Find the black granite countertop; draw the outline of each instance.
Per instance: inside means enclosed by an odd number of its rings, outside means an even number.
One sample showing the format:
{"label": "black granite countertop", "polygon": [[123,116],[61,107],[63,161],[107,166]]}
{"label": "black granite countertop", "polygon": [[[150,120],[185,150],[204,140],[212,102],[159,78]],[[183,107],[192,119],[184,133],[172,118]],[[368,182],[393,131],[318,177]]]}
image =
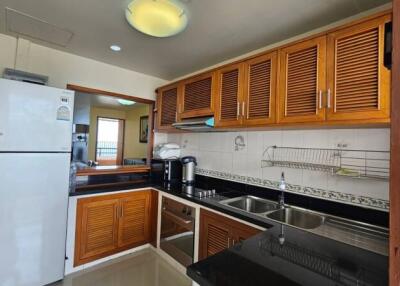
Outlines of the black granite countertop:
{"label": "black granite countertop", "polygon": [[195,281],[201,285],[235,286],[250,285],[254,286],[261,285],[277,285],[281,286],[292,285],[328,286],[332,285],[388,285],[388,261],[387,257],[308,233],[293,228],[280,225],[272,228],[213,256],[187,267],[187,274]]}
{"label": "black granite countertop", "polygon": [[[388,285],[388,257],[366,250],[308,232],[278,223],[261,217],[233,209],[220,204],[219,200],[240,196],[244,194],[239,187],[228,184],[220,184],[207,181],[199,182],[199,187],[208,189],[215,186],[217,190],[217,196],[210,198],[198,198],[182,192],[182,185],[178,183],[174,184],[156,183],[148,181],[123,187],[108,187],[69,193],[73,196],[127,190],[139,188],[154,188],[162,191],[266,228],[267,230],[224,251],[192,265],[187,268],[187,274],[195,281],[201,285],[255,285],[360,285]],[[367,211],[367,216],[371,214]]]}

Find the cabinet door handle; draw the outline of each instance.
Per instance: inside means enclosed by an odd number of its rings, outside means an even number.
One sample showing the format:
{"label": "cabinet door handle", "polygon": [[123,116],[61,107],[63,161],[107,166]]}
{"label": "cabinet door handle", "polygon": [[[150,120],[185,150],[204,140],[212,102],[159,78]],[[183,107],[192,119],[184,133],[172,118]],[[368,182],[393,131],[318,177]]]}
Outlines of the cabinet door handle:
{"label": "cabinet door handle", "polygon": [[120,210],[120,217],[123,217],[123,205],[121,205]]}
{"label": "cabinet door handle", "polygon": [[327,108],[330,109],[331,107],[331,91],[332,90],[328,89],[327,94]]}
{"label": "cabinet door handle", "polygon": [[232,239],[232,246],[236,244],[234,243],[236,243],[234,239]]}
{"label": "cabinet door handle", "polygon": [[237,120],[239,118],[240,114],[240,103],[238,100],[237,105]]}
{"label": "cabinet door handle", "polygon": [[245,115],[245,103],[243,100],[242,105],[242,117],[246,116]]}
{"label": "cabinet door handle", "polygon": [[322,90],[319,90],[319,109],[322,109]]}

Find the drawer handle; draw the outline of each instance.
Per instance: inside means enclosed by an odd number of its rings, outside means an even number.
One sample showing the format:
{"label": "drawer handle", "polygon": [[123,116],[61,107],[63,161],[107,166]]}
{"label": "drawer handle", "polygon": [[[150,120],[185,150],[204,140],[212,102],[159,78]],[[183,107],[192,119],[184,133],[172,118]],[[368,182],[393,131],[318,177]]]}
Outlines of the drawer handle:
{"label": "drawer handle", "polygon": [[186,219],[179,216],[175,214],[170,211],[166,210],[163,210],[163,213],[176,221],[177,221],[183,224],[189,224],[193,221],[190,219]]}
{"label": "drawer handle", "polygon": [[331,91],[332,90],[328,89],[327,94],[327,108],[330,109],[331,107]]}
{"label": "drawer handle", "polygon": [[319,109],[322,109],[322,90],[319,90]]}

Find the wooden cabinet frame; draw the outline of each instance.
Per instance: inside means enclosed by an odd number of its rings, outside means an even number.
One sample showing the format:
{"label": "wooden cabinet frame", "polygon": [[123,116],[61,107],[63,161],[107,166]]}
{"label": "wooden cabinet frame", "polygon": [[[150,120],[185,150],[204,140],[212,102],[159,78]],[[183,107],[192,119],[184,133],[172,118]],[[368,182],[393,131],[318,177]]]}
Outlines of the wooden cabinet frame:
{"label": "wooden cabinet frame", "polygon": [[[330,93],[330,103],[327,107],[327,120],[331,120],[335,121],[340,120],[346,120],[350,121],[355,120],[378,119],[390,118],[390,71],[385,67],[383,62],[384,54],[384,45],[385,23],[390,22],[392,16],[386,15],[381,17],[374,19],[343,29],[328,34],[328,46],[327,53],[328,63],[327,74],[328,90]],[[378,28],[379,33],[378,62],[378,106],[377,110],[354,111],[342,112],[337,112],[336,107],[336,61],[337,39],[345,38],[352,35],[356,35],[363,32],[374,29],[374,28]]]}
{"label": "wooden cabinet frame", "polygon": [[[234,64],[218,70],[216,73],[216,85],[215,108],[215,123],[216,127],[230,127],[239,126],[243,123],[244,107],[243,89],[244,77],[244,66],[243,62],[238,64]],[[222,113],[222,88],[223,74],[234,70],[238,70],[237,96],[237,115],[235,119],[221,119]]]}
{"label": "wooden cabinet frame", "polygon": [[[216,79],[215,77],[216,75],[214,71],[212,72],[208,72],[188,79],[183,81],[179,85],[181,90],[178,94],[178,113],[180,119],[197,117],[212,116],[214,113],[214,97],[216,89]],[[191,110],[185,110],[185,88],[187,84],[193,83],[205,79],[211,77],[211,94],[210,103],[209,107],[199,109]]]}
{"label": "wooden cabinet frame", "polygon": [[[257,127],[304,126],[310,127],[333,126],[387,126],[390,121],[390,102],[389,91],[391,86],[390,73],[383,65],[383,50],[384,24],[392,19],[391,10],[387,10],[365,17],[317,34],[309,36],[266,52],[246,58],[172,84],[178,86],[179,90],[177,112],[178,110],[177,120],[194,117],[215,116],[216,128],[248,127]],[[371,27],[379,26],[380,43],[379,50],[379,108],[368,110],[354,109],[353,111],[344,109],[340,112],[335,112],[335,39],[360,32]],[[273,54],[277,52],[277,58],[271,74],[271,93],[270,114],[269,118],[247,118],[249,114],[249,103],[248,99],[249,87],[249,64],[254,63],[263,58],[273,57],[271,61],[275,62]],[[298,81],[292,81],[295,94],[298,98],[292,101],[292,115],[287,115],[287,92],[288,54],[303,50],[314,46],[318,48],[317,59],[317,67],[316,71],[309,69],[309,78],[317,82],[315,88],[315,102],[311,97],[310,85],[305,94],[301,81],[307,82],[307,77]],[[239,86],[242,95],[238,96],[240,116],[234,120],[220,120],[221,112],[220,93],[220,79],[222,73],[239,66],[241,71]],[[185,85],[208,77],[212,77],[211,100],[209,107],[195,110],[185,111],[184,102],[184,96]],[[302,55],[299,54],[293,69],[297,72],[302,69],[301,64],[298,60]],[[162,102],[158,102],[158,109],[160,113]],[[172,130],[171,126],[158,129]],[[305,52],[310,58],[313,51]],[[315,112],[311,109],[315,107]]]}
{"label": "wooden cabinet frame", "polygon": [[181,96],[182,90],[182,86],[177,83],[176,83],[158,89],[157,92],[157,99],[156,103],[157,107],[156,112],[156,129],[161,131],[164,130],[174,130],[175,128],[170,125],[164,125],[162,124],[163,102],[163,93],[166,91],[176,88],[177,90],[177,96],[176,107],[175,120],[176,122],[180,121],[180,114],[178,109],[179,105],[179,99]]}
{"label": "wooden cabinet frame", "polygon": [[[75,267],[119,252],[145,244],[154,240],[157,224],[153,225],[155,218],[153,217],[156,213],[151,209],[155,207],[157,198],[153,190],[144,190],[131,192],[97,196],[78,199],[77,206],[75,242],[74,265]],[[131,223],[131,217],[125,221],[125,214],[123,204],[128,200],[142,200],[145,202],[143,206],[144,210],[144,220],[138,223],[142,223],[143,231],[143,237],[140,232],[135,238],[135,234],[129,233],[126,238],[124,234],[124,222]],[[95,229],[89,227],[88,216],[90,209],[99,211],[103,211],[102,207],[112,207],[112,213],[102,213],[96,218],[98,225]],[[100,235],[98,243],[93,241],[93,249],[88,249],[88,238],[96,235]],[[110,231],[112,239],[106,243],[104,235],[110,236]],[[92,231],[92,233],[87,232]]]}
{"label": "wooden cabinet frame", "polygon": [[209,243],[215,248],[221,248],[221,250],[228,248],[243,240],[248,238],[261,232],[261,230],[254,228],[250,226],[231,219],[213,212],[202,209],[200,209],[200,219],[199,242],[199,260],[205,259],[209,256],[208,252],[209,236],[209,230],[210,226],[219,229],[220,233],[225,233],[226,235],[219,236],[220,241],[213,241]]}
{"label": "wooden cabinet frame", "polygon": [[[267,125],[272,124],[276,122],[276,108],[277,86],[278,64],[278,55],[277,51],[273,51],[264,55],[248,60],[244,64],[244,88],[243,101],[245,102],[244,123],[247,126],[252,126]],[[270,79],[270,87],[269,110],[269,116],[262,118],[249,118],[250,86],[250,69],[252,65],[263,62],[270,60],[271,64]]]}
{"label": "wooden cabinet frame", "polygon": [[[323,93],[326,89],[326,36],[322,36],[304,41],[284,48],[280,50],[279,55],[280,64],[279,79],[278,115],[278,123],[288,123],[311,122],[320,122],[325,120],[325,110],[323,102]],[[317,47],[317,68],[315,94],[316,99],[315,114],[310,115],[287,116],[287,90],[288,64],[289,54],[310,48]]]}

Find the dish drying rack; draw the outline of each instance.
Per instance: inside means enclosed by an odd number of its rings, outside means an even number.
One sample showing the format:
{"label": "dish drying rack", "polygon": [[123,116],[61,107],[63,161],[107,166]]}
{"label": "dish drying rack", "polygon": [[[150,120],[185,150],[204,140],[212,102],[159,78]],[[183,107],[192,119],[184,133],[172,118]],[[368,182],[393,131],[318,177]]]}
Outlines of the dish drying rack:
{"label": "dish drying rack", "polygon": [[367,178],[388,180],[390,173],[390,152],[386,151],[360,150],[336,149],[308,148],[270,146],[263,151],[262,168],[275,166],[310,170],[328,172],[333,175],[344,176],[355,178]]}

